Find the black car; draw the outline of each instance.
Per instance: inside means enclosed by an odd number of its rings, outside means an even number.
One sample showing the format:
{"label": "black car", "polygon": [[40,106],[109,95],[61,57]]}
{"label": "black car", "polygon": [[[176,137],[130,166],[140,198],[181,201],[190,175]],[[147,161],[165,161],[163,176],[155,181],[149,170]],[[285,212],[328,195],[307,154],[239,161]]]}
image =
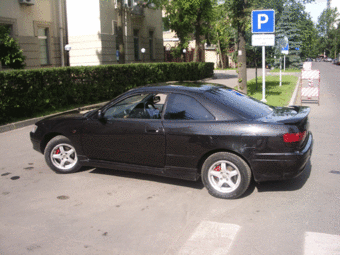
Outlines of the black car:
{"label": "black car", "polygon": [[70,173],[78,171],[81,166],[87,166],[139,172],[196,181],[201,177],[204,184],[211,195],[221,198],[235,198],[241,196],[247,189],[252,178],[257,182],[288,179],[298,176],[304,169],[307,162],[311,156],[313,140],[308,121],[309,107],[296,106],[290,107],[272,107],[225,86],[213,84],[189,83],[175,83],[147,86],[130,90],[99,109],[82,114],[78,112],[62,114],[39,121],[30,135],[34,149],[44,154],[48,166],[57,173]]}

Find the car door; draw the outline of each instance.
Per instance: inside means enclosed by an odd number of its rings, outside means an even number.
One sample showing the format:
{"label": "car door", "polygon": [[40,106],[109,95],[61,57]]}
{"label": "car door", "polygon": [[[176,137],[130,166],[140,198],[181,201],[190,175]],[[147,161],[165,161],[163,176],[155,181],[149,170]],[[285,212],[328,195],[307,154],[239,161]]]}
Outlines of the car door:
{"label": "car door", "polygon": [[200,156],[211,149],[212,143],[211,130],[214,124],[215,120],[214,116],[197,100],[191,96],[173,93],[169,96],[164,116],[164,120],[163,124],[165,129],[166,137],[166,165],[169,166],[179,167],[196,168]]}
{"label": "car door", "polygon": [[165,138],[164,129],[162,124],[160,111],[163,109],[161,104],[150,106],[153,103],[152,99],[157,97],[155,94],[143,94],[133,95],[105,109],[102,114],[102,118],[95,117],[85,122],[82,140],[83,148],[85,155],[91,159],[102,160],[141,165],[159,167],[165,166]]}

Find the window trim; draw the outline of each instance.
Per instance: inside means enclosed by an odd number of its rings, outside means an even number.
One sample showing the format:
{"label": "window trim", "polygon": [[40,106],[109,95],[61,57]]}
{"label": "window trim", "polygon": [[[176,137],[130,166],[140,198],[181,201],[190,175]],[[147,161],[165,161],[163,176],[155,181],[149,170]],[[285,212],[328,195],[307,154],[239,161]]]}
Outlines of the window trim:
{"label": "window trim", "polygon": [[[141,39],[140,41],[141,35],[141,29],[139,28],[134,28],[132,29],[133,35],[133,43],[134,61],[141,61],[140,48]],[[138,47],[137,51],[138,57],[136,60],[136,54],[135,43],[135,39],[138,39]],[[138,31],[138,36],[135,36],[135,31]]]}
{"label": "window trim", "polygon": [[12,29],[11,30],[10,36],[14,38],[17,38],[18,36],[18,30],[17,23],[17,19],[9,18],[0,17],[0,24],[3,25],[7,25],[11,26]]}
{"label": "window trim", "polygon": [[[51,45],[52,45],[53,29],[53,23],[51,22],[37,21],[33,21],[34,27],[34,35],[38,40],[39,58],[38,56],[40,66],[49,66],[53,65],[52,60],[52,49]],[[40,47],[38,31],[41,27],[42,28],[48,29],[47,41],[47,45],[48,63],[46,64],[41,64],[40,59]]]}
{"label": "window trim", "polygon": [[[50,58],[51,60],[50,53],[50,45],[49,40],[50,34],[48,28],[42,27],[38,27],[38,31],[39,29],[43,29],[43,30],[45,34],[44,36],[39,35],[37,36],[39,44],[39,56],[40,66],[49,66],[51,63]],[[46,62],[47,62],[46,64],[42,64],[41,61],[41,45],[40,43],[42,40],[46,42]]]}
{"label": "window trim", "polygon": [[[148,32],[149,32],[148,35],[149,51],[149,56],[150,60],[155,60],[155,30],[153,29],[149,29]],[[152,49],[151,51],[150,44],[150,40],[152,44],[151,47],[152,45]],[[152,37],[150,37],[150,32],[152,32]]]}

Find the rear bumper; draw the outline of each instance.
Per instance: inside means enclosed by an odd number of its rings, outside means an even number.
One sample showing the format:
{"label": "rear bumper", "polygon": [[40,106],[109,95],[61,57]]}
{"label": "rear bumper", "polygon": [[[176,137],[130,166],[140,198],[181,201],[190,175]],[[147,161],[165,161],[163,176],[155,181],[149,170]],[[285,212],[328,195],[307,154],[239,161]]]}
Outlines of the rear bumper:
{"label": "rear bumper", "polygon": [[313,147],[313,136],[309,132],[308,141],[305,146],[301,151],[297,151],[292,153],[257,153],[252,161],[252,167],[255,180],[259,182],[265,181],[276,180],[282,180],[291,179],[296,177],[300,175],[305,169],[307,163],[311,156]]}

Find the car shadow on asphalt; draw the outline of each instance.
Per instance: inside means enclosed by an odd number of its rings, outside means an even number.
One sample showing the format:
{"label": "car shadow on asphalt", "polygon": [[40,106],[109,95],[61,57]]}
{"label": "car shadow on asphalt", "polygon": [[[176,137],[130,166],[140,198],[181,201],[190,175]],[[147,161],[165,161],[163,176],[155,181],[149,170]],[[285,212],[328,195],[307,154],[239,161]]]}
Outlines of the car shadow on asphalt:
{"label": "car shadow on asphalt", "polygon": [[93,168],[95,169],[91,171],[88,173],[115,176],[126,178],[130,178],[155,182],[186,187],[196,189],[203,189],[204,187],[203,183],[202,183],[200,178],[196,181],[191,181],[187,180],[177,179],[166,177],[154,175],[145,174],[145,173],[132,172],[116,170],[100,168]]}
{"label": "car shadow on asphalt", "polygon": [[[131,172],[118,170],[99,168],[86,167],[82,167],[80,171],[88,171],[92,174],[97,174],[113,176],[143,180],[155,182],[186,187],[196,189],[203,189],[204,186],[200,177],[197,181],[192,181],[172,178],[135,172]],[[256,188],[260,192],[287,191],[293,191],[301,189],[307,181],[311,173],[311,164],[310,159],[307,164],[305,169],[301,175],[293,179],[280,181],[272,181],[257,183],[253,180],[251,182],[248,189],[246,191],[239,199],[250,196]]]}
{"label": "car shadow on asphalt", "polygon": [[293,191],[301,189],[305,184],[309,178],[311,173],[311,168],[312,168],[310,160],[309,160],[304,170],[301,175],[293,179],[286,180],[280,181],[274,181],[258,183],[254,183],[255,187],[257,188],[258,192],[263,192],[284,191]]}

